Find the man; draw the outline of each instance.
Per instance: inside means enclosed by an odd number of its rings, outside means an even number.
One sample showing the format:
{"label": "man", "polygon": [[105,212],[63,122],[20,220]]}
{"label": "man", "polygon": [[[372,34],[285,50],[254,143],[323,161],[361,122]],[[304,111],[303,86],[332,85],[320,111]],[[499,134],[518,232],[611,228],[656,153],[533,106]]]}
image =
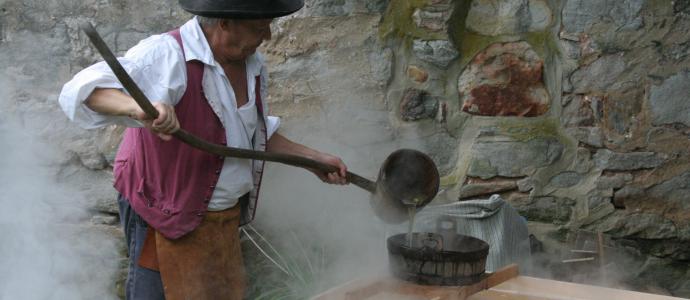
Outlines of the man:
{"label": "man", "polygon": [[119,202],[130,258],[126,290],[127,299],[242,299],[245,282],[237,227],[253,219],[260,186],[263,162],[219,157],[192,148],[170,137],[180,127],[208,141],[235,147],[305,156],[338,167],[338,172],[326,174],[313,171],[323,181],[335,184],[345,184],[346,167],[340,159],[293,142],[275,132],[280,120],[266,115],[267,77],[262,56],[255,51],[263,41],[271,38],[271,19],[293,13],[303,6],[303,0],[180,0],[181,7],[197,16],[175,31],[147,38],[131,49],[120,61],[149,99],[158,99],[153,103],[160,115],[151,121],[129,95],[123,92],[121,85],[104,63],[94,65],[80,72],[64,86],[59,101],[69,118],[86,128],[100,127],[109,124],[124,124],[128,127],[114,163],[115,188],[120,192]]}
{"label": "man", "polygon": [[511,205],[503,200],[499,195],[495,194],[487,199],[479,199],[463,200],[448,204],[434,206],[430,205],[423,209],[418,215],[418,230],[442,233],[461,234],[475,237],[486,241],[490,246],[487,259],[486,270],[492,272],[512,263],[517,263],[524,267],[528,267],[527,263],[530,256],[529,236],[526,221]]}

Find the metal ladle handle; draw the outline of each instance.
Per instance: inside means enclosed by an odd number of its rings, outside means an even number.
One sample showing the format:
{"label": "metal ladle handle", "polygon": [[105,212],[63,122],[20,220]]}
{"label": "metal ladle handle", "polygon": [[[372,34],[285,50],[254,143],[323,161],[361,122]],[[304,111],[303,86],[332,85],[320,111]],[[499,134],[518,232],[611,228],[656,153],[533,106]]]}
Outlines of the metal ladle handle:
{"label": "metal ladle handle", "polygon": [[[330,173],[339,171],[337,167],[299,156],[279,153],[273,153],[230,147],[214,144],[199,138],[181,128],[171,134],[176,138],[193,147],[210,153],[227,157],[231,157],[276,162],[299,167],[316,169],[321,171]],[[148,116],[154,119],[158,117],[158,112],[115,57],[93,26],[88,22],[84,22],[79,25],[85,33],[104,59],[120,82],[130,95]],[[347,181],[372,193],[376,191],[376,184],[368,179],[348,171],[347,174]]]}

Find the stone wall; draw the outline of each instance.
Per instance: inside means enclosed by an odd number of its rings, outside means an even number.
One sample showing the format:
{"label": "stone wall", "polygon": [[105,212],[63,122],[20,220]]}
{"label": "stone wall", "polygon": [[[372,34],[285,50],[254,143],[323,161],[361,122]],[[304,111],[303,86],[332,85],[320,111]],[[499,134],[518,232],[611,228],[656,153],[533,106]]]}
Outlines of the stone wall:
{"label": "stone wall", "polygon": [[[685,213],[690,207],[690,101],[690,6],[686,1],[616,0],[312,0],[298,14],[275,21],[273,39],[262,47],[269,60],[272,113],[283,118],[283,133],[303,143],[341,155],[353,170],[372,175],[389,152],[402,147],[416,148],[431,154],[442,173],[443,192],[437,203],[501,193],[530,221],[531,229],[555,261],[569,246],[565,243],[581,232],[603,232],[608,245],[627,254],[618,261],[622,282],[641,289],[649,285],[683,296],[690,296],[690,215]],[[115,224],[117,212],[110,180],[110,166],[122,129],[115,126],[87,132],[68,122],[55,102],[61,85],[80,69],[100,59],[77,28],[77,21],[92,20],[109,45],[121,53],[149,34],[167,31],[190,17],[178,8],[175,1],[7,1],[0,2],[0,61],[4,67],[1,78],[10,99],[0,112],[19,115],[26,129],[39,134],[63,150],[57,173],[62,183],[80,188],[92,201],[97,216],[91,222]],[[300,192],[267,187],[264,215],[275,199]],[[290,176],[286,170],[277,168],[266,180],[278,186]]]}
{"label": "stone wall", "polygon": [[[457,158],[444,168],[447,201],[501,193],[526,216],[539,239],[566,241],[582,232],[603,232],[608,245],[637,258],[637,264],[612,259],[623,283],[659,286],[676,294],[688,296],[687,266],[690,217],[687,213],[690,163],[688,130],[689,68],[688,50],[690,18],[684,1],[512,0],[488,0],[446,1],[392,1],[383,18],[380,33],[398,59],[394,67],[396,73],[387,94],[402,103],[397,116],[405,122],[432,123],[458,140],[454,148]],[[659,273],[659,264],[676,269],[674,281]],[[395,90],[415,91],[413,96],[396,97]]]}

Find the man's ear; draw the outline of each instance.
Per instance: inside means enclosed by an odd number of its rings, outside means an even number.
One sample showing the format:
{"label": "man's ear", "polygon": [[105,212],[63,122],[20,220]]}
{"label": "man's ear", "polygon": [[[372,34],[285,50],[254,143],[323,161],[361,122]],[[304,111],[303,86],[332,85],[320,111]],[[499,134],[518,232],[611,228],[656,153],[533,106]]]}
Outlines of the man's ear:
{"label": "man's ear", "polygon": [[226,31],[228,31],[232,25],[233,20],[227,19],[221,19],[218,24],[221,30]]}

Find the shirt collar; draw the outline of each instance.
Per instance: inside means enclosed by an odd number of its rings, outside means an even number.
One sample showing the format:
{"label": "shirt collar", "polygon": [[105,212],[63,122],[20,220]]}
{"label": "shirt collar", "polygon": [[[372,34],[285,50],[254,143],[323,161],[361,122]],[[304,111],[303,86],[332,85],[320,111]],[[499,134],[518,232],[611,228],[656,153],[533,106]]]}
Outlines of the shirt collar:
{"label": "shirt collar", "polygon": [[[186,61],[197,60],[207,65],[214,66],[219,66],[216,62],[207,40],[197,19],[197,17],[195,17],[181,26],[180,31],[184,48],[184,53]],[[259,76],[264,62],[263,56],[257,51],[257,52],[248,57],[246,61],[247,72],[255,76]]]}

